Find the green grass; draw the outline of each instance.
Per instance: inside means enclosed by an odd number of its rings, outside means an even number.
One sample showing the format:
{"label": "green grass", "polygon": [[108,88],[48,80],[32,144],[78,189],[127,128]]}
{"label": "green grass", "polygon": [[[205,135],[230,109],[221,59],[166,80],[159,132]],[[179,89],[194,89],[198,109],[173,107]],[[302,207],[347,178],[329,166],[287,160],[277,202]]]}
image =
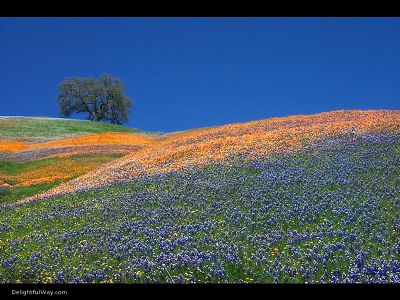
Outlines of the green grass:
{"label": "green grass", "polygon": [[53,183],[48,183],[31,186],[14,188],[8,188],[0,190],[0,204],[7,203],[12,203],[25,198],[48,190],[60,184],[60,182],[51,182]]}
{"label": "green grass", "polygon": [[15,176],[21,173],[21,172],[33,169],[38,169],[38,168],[52,164],[61,160],[67,160],[71,158],[47,158],[29,162],[1,162],[0,160],[0,173],[3,173],[4,175],[11,176]]}
{"label": "green grass", "polygon": [[48,166],[59,162],[66,161],[80,161],[84,163],[88,161],[94,161],[104,163],[120,157],[122,156],[118,154],[99,154],[97,155],[88,155],[76,157],[56,158],[58,157],[52,158],[47,158],[34,161],[26,162],[4,162],[0,161],[0,173],[9,176],[15,176],[25,171],[35,169],[39,169],[42,167]]}
{"label": "green grass", "polygon": [[30,117],[25,118],[17,117],[8,118],[0,117],[0,138],[58,138],[106,132],[126,132],[147,134],[151,134],[153,132],[142,131],[137,129],[116,125],[106,123],[83,120],[61,119],[52,118]]}

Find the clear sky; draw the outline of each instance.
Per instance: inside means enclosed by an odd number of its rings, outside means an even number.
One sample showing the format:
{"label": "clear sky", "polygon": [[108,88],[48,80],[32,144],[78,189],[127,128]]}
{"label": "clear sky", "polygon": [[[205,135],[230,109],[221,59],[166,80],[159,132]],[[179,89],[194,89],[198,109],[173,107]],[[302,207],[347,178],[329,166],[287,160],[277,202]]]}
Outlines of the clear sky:
{"label": "clear sky", "polygon": [[57,86],[64,78],[73,76],[92,77],[107,74],[120,78],[124,83],[127,95],[134,100],[128,127],[167,132],[297,114],[307,114],[340,109],[400,109],[400,18],[0,18],[0,115],[45,116],[58,117]]}

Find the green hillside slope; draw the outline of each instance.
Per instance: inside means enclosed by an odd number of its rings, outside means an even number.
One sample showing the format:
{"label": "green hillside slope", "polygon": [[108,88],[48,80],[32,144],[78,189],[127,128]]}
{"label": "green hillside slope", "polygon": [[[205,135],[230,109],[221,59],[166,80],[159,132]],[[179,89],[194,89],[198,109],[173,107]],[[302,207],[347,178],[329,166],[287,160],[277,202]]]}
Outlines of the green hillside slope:
{"label": "green hillside slope", "polygon": [[122,132],[145,133],[149,133],[132,128],[100,122],[95,122],[84,120],[78,120],[38,117],[0,117],[0,138],[61,138],[65,137],[106,132]]}

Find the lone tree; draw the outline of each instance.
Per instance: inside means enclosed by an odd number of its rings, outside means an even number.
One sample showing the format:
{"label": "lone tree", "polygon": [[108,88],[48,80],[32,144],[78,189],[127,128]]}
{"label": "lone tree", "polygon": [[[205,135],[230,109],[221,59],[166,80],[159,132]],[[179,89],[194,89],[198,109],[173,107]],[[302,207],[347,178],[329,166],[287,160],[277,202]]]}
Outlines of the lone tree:
{"label": "lone tree", "polygon": [[61,116],[68,117],[75,113],[88,113],[88,119],[96,122],[104,120],[114,124],[122,124],[128,122],[129,112],[132,104],[132,100],[124,95],[124,89],[121,81],[108,75],[103,75],[97,79],[91,78],[81,78],[75,77],[66,79],[59,84],[59,93],[58,97],[60,112]]}

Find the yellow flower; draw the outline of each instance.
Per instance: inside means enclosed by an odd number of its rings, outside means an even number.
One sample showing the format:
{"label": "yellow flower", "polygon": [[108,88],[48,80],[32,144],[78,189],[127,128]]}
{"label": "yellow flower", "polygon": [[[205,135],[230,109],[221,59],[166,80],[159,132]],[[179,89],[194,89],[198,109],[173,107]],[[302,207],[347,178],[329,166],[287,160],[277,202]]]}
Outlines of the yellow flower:
{"label": "yellow flower", "polygon": [[137,276],[142,277],[144,276],[144,272],[142,271],[137,271],[136,274]]}
{"label": "yellow flower", "polygon": [[52,283],[52,278],[51,277],[47,277],[44,282],[47,283]]}

